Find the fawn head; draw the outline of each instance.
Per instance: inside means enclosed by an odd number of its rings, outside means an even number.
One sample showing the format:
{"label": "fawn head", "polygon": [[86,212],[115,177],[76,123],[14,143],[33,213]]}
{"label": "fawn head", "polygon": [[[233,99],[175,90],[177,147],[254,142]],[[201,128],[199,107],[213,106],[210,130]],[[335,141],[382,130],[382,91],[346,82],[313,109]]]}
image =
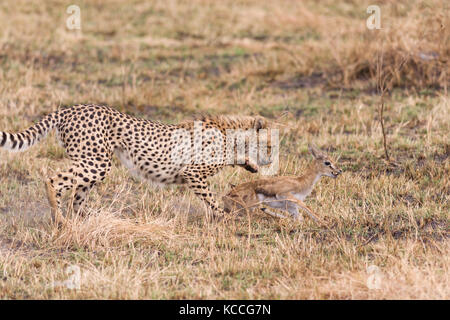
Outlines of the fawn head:
{"label": "fawn head", "polygon": [[342,173],[342,170],[328,157],[326,153],[323,152],[317,148],[313,145],[310,144],[308,149],[313,156],[314,158],[314,163],[316,167],[316,168],[320,173],[323,176],[328,176],[334,178],[335,178]]}

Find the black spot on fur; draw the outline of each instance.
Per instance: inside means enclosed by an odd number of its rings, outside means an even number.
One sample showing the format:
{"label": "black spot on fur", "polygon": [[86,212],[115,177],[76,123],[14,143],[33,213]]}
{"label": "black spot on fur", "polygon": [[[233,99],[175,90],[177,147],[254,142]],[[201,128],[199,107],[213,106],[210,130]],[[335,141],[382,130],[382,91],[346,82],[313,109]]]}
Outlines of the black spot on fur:
{"label": "black spot on fur", "polygon": [[3,147],[5,145],[7,138],[7,133],[3,132],[2,133],[2,139],[0,143],[0,147]]}

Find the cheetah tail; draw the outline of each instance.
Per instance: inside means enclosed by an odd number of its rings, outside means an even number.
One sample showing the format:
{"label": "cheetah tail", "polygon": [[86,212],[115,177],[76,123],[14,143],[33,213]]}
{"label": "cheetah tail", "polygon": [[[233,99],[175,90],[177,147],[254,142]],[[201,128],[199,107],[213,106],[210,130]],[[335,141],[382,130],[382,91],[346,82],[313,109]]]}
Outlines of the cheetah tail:
{"label": "cheetah tail", "polygon": [[47,135],[54,127],[58,125],[59,121],[58,111],[54,112],[46,116],[40,121],[26,130],[19,133],[14,133],[0,132],[0,147],[8,150],[17,152],[25,150],[32,146],[47,136]]}

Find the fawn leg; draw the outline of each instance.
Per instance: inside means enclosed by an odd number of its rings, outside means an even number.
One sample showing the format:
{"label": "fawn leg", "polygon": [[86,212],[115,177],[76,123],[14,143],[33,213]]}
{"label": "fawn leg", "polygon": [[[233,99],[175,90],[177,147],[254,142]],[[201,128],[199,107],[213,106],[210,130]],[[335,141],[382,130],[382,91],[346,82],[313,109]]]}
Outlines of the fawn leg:
{"label": "fawn leg", "polygon": [[261,208],[262,211],[267,214],[273,217],[280,218],[286,218],[286,216],[284,216],[278,213],[276,213],[267,209],[268,208]]}
{"label": "fawn leg", "polygon": [[302,201],[296,198],[290,194],[288,194],[286,198],[288,200],[295,203],[308,214],[308,216],[314,220],[316,222],[320,222],[320,219],[314,214],[312,209],[311,209]]}

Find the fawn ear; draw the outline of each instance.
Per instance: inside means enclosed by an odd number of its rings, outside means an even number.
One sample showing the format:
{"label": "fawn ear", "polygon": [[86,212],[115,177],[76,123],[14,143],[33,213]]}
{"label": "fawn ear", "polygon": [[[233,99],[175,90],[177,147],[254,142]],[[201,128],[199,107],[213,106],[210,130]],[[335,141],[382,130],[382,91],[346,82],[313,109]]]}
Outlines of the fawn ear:
{"label": "fawn ear", "polygon": [[313,144],[309,144],[308,147],[309,152],[312,154],[315,159],[320,159],[324,158],[324,156],[322,152],[314,145]]}
{"label": "fawn ear", "polygon": [[264,118],[260,116],[257,116],[254,123],[254,129],[258,130],[267,127],[267,120]]}

